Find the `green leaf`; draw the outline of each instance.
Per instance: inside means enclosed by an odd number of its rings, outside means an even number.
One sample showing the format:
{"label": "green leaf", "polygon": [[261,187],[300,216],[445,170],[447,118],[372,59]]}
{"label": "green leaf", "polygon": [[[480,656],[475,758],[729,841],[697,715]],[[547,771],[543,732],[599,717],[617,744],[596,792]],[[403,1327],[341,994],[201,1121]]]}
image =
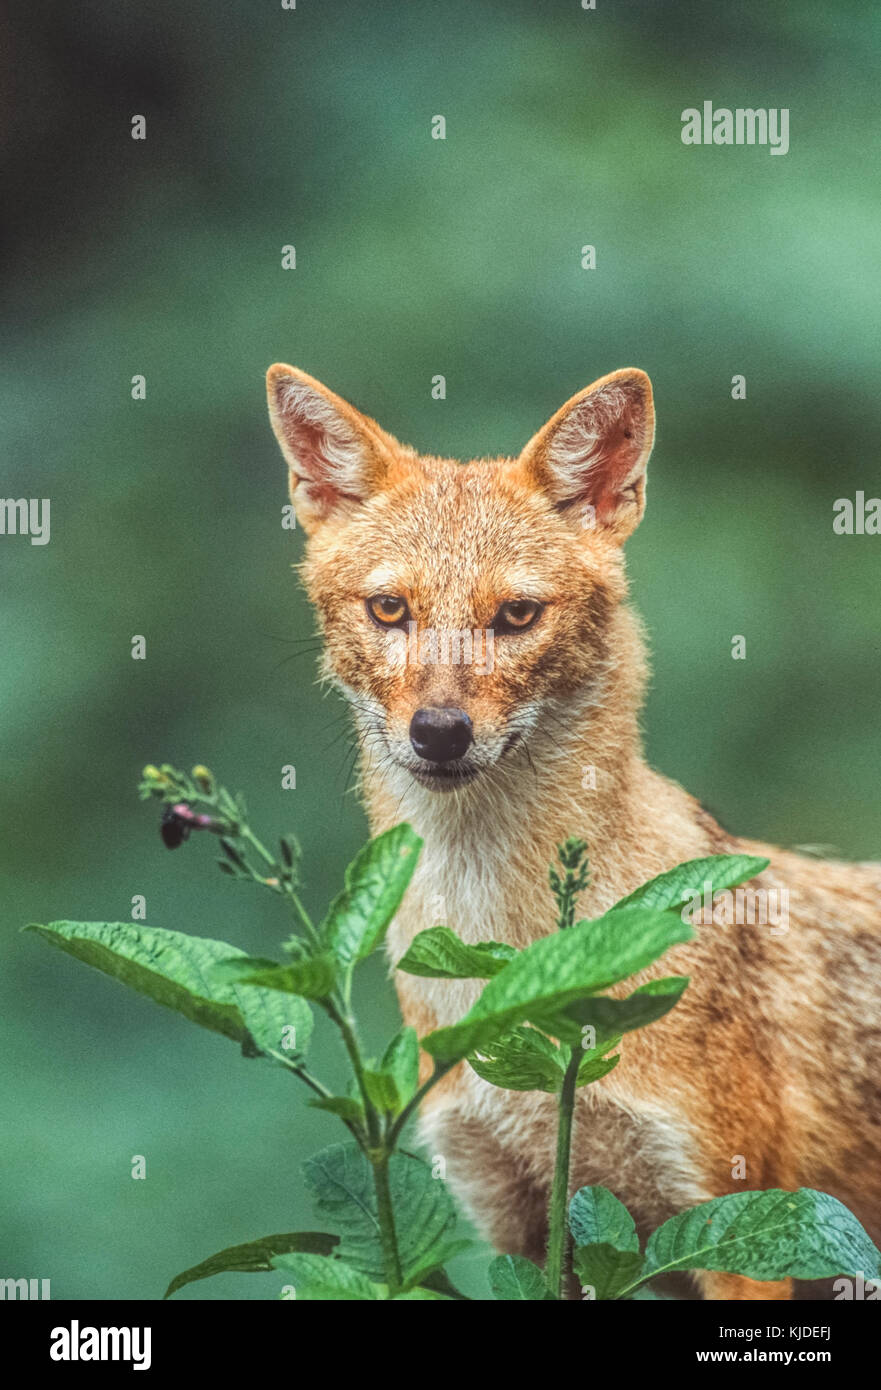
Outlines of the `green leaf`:
{"label": "green leaf", "polygon": [[601,1186],[587,1186],[578,1190],[571,1200],[569,1208],[569,1226],[575,1246],[587,1246],[603,1242],[621,1251],[639,1251],[639,1241],[634,1221],[625,1205],[607,1189]]}
{"label": "green leaf", "polygon": [[449,1294],[454,1297],[462,1297],[447,1280],[437,1278],[438,1272],[442,1273],[442,1267],[451,1260],[473,1246],[474,1242],[468,1239],[459,1239],[436,1244],[428,1256],[409,1271],[405,1282],[409,1288],[418,1285],[433,1287],[438,1291]]}
{"label": "green leaf", "polygon": [[582,1087],[601,1079],[612,1071],[618,1064],[620,1060],[620,1054],[608,1058],[596,1057],[590,1052],[581,1063],[577,1072],[576,1087]]}
{"label": "green leaf", "polygon": [[33,924],[29,927],[53,945],[206,1028],[233,1039],[247,1048],[254,1043],[260,1053],[278,1053],[293,1058],[305,1051],[312,1029],[312,1013],[302,1000],[282,996],[268,990],[215,979],[212,971],[220,960],[246,955],[227,943],[131,923],[92,923],[56,922],[45,926]]}
{"label": "green leaf", "polygon": [[415,869],[422,841],[407,823],[402,823],[369,841],[346,870],[345,888],[333,902],[321,931],[339,963],[347,968],[369,955],[381,941],[401,901]]}
{"label": "green leaf", "polygon": [[602,1036],[599,1042],[591,1049],[584,1048],[584,1036],[579,1034],[583,1052],[583,1057],[576,1076],[576,1086],[581,1087],[600,1079],[611,1072],[619,1064],[620,1056],[616,1054],[610,1057],[605,1055],[618,1047],[622,1040],[621,1035],[609,1036]]}
{"label": "green leaf", "polygon": [[341,1259],[306,1253],[290,1253],[277,1255],[272,1261],[273,1267],[284,1272],[294,1289],[296,1301],[373,1301],[387,1298],[387,1291]]}
{"label": "green leaf", "polygon": [[[339,1257],[372,1279],[385,1279],[371,1165],[355,1144],[339,1144],[329,1147],[304,1163],[304,1176],[319,1210],[330,1227],[340,1234]],[[435,1250],[447,1243],[449,1232],[456,1219],[452,1201],[442,1180],[434,1179],[428,1165],[411,1155],[397,1152],[389,1161],[389,1179],[403,1276],[406,1281],[411,1272],[423,1267]]]}
{"label": "green leaf", "polygon": [[[607,1035],[613,1032],[620,1034],[645,1026],[663,1016],[675,1006],[689,982],[688,977],[674,976],[648,982],[623,999],[606,997],[588,998],[567,1006],[564,1012],[567,1018],[580,1027],[591,1024],[599,1035]],[[565,1026],[559,1030],[566,1034]]]}
{"label": "green leaf", "polygon": [[478,1050],[517,1024],[530,1021],[542,1025],[549,1013],[561,1011],[565,1006],[631,975],[650,964],[674,944],[692,939],[692,929],[675,914],[634,907],[614,911],[596,920],[581,922],[566,930],[540,939],[515,956],[496,977],[490,980],[472,1010],[456,1025],[437,1030],[423,1039],[423,1047],[438,1060],[454,1061]]}
{"label": "green leaf", "polygon": [[855,1216],[832,1195],[804,1188],[792,1192],[775,1189],[726,1195],[701,1204],[668,1220],[651,1235],[646,1247],[645,1275],[674,1270],[707,1270],[733,1273],[757,1280],[815,1279],[860,1273],[875,1279],[881,1272],[881,1255]]}
{"label": "green leaf", "polygon": [[318,1232],[298,1232],[273,1235],[224,1249],[176,1276],[169,1285],[164,1295],[166,1299],[186,1285],[224,1272],[263,1272],[272,1270],[272,1257],[288,1252],[299,1251],[328,1255],[338,1243],[338,1237]]}
{"label": "green leaf", "polygon": [[517,1255],[501,1255],[491,1261],[488,1271],[490,1287],[496,1301],[555,1301],[540,1268],[524,1257]]}
{"label": "green leaf", "polygon": [[555,1093],[561,1091],[565,1070],[565,1064],[559,1049],[552,1041],[533,1028],[518,1027],[498,1038],[488,1042],[476,1053],[468,1057],[469,1066],[484,1080],[500,1088],[521,1091],[540,1091]]}
{"label": "green leaf", "polygon": [[403,1027],[389,1044],[383,1056],[379,1070],[391,1083],[393,1090],[392,1105],[385,1107],[392,1114],[396,1116],[412,1098],[418,1088],[419,1054],[419,1045],[416,1031],[411,1027]]}
{"label": "green leaf", "polygon": [[469,945],[462,941],[448,926],[436,926],[418,933],[397,965],[398,969],[417,976],[439,978],[488,978],[498,974],[517,953],[514,948],[504,943],[491,941]]}
{"label": "green leaf", "polygon": [[681,906],[690,901],[694,896],[703,894],[705,881],[712,883],[712,891],[719,891],[749,881],[769,866],[769,859],[740,854],[708,856],[687,861],[645,883],[615,905],[614,910],[637,905],[658,909],[669,909]]}
{"label": "green leaf", "polygon": [[573,1268],[583,1292],[586,1288],[592,1289],[595,1300],[613,1300],[626,1288],[638,1279],[643,1265],[643,1255],[637,1250],[620,1250],[605,1242],[576,1248],[573,1254]]}
{"label": "green leaf", "polygon": [[241,982],[317,1000],[327,998],[333,991],[336,980],[336,960],[330,953],[323,953],[316,956],[306,956],[288,965],[280,965],[273,961],[244,957],[221,962],[217,968],[221,977],[235,979]]}
{"label": "green leaf", "polygon": [[364,1068],[363,1073],[364,1084],[369,1098],[373,1105],[380,1113],[395,1115],[402,1109],[400,1098],[394,1077],[383,1071]]}
{"label": "green leaf", "polygon": [[307,1103],[310,1107],[336,1114],[340,1118],[354,1124],[359,1125],[364,1123],[365,1116],[363,1106],[353,1098],[341,1096],[310,1098]]}
{"label": "green leaf", "polygon": [[278,968],[277,962],[264,958],[256,958],[243,954],[222,959],[210,967],[209,979],[221,983],[241,983],[256,971],[261,969],[265,970]]}

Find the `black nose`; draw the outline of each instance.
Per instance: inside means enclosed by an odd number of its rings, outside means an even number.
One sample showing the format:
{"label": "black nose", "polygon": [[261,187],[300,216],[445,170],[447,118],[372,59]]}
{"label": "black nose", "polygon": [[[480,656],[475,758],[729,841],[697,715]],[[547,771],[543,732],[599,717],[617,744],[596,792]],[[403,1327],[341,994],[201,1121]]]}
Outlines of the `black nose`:
{"label": "black nose", "polygon": [[412,747],[418,756],[435,763],[446,763],[462,757],[474,739],[470,717],[461,709],[453,707],[426,707],[417,710],[411,720],[409,734]]}

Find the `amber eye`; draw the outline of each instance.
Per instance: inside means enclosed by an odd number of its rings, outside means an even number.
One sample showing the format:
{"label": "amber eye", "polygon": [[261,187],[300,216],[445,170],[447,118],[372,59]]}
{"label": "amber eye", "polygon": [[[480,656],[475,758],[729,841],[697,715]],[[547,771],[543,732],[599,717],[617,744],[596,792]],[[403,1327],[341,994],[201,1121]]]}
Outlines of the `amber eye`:
{"label": "amber eye", "polygon": [[380,626],[388,627],[401,625],[409,619],[409,610],[405,601],[397,595],[380,594],[367,598],[366,605],[369,616]]}
{"label": "amber eye", "polygon": [[496,633],[515,633],[524,631],[534,624],[543,610],[543,605],[537,601],[526,599],[518,599],[505,602],[500,607],[492,623],[492,627]]}

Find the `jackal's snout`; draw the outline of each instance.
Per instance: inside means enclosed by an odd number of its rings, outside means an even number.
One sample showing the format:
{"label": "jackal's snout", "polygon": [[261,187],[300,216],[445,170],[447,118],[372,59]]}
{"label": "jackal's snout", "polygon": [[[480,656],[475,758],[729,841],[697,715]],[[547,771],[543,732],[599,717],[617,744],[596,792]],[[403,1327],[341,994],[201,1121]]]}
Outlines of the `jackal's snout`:
{"label": "jackal's snout", "polygon": [[473,741],[473,728],[471,719],[463,709],[451,706],[426,706],[416,710],[410,722],[409,731],[410,743],[417,756],[435,764],[444,764],[462,758]]}

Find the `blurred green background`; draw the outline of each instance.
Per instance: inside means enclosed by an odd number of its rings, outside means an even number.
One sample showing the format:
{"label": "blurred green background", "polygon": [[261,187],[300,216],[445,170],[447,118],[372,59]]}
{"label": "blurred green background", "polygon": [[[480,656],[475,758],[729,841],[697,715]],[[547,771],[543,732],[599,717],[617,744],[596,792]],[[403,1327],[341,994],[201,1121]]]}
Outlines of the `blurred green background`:
{"label": "blurred green background", "polygon": [[[265,417],[263,371],[276,358],[302,366],[418,448],[459,457],[512,452],[575,390],[616,366],[641,365],[654,379],[659,424],[646,519],[629,547],[634,594],[651,633],[655,675],[645,720],[650,757],[711,807],[728,828],[786,844],[834,844],[846,857],[878,856],[879,537],[832,535],[834,499],[880,492],[878,92],[881,15],[862,3],[633,3],[408,2],[195,0],[132,5],[86,0],[73,9],[15,4],[4,22],[0,84],[6,201],[2,437],[2,494],[52,498],[51,544],[0,537],[2,739],[2,1010],[0,1276],[51,1278],[53,1297],[158,1297],[170,1275],[229,1243],[314,1222],[300,1191],[299,1162],[337,1134],[334,1119],[308,1110],[290,1079],[17,931],[28,920],[129,918],[132,894],[146,894],[149,923],[221,937],[265,955],[289,929],[274,901],[222,878],[204,841],[169,856],[134,788],[145,761],[205,762],[248,796],[258,831],[297,830],[304,845],[310,907],[322,908],[366,831],[347,780],[341,704],[315,687],[315,654],[288,659],[313,622],[290,566],[302,543],[280,526],[285,474]],[[680,112],[707,99],[718,105],[791,108],[791,152],[682,146]],[[391,988],[379,967],[365,973],[358,999],[369,1039],[382,1040],[397,1017]],[[281,1276],[224,1276],[179,1296],[273,1298]],[[131,115],[147,116],[147,141],[130,139]],[[131,1155],[147,1156],[148,1180],[131,1180]],[[731,661],[731,635],[747,636],[747,660]],[[132,635],[147,636],[147,661],[130,659]],[[583,244],[597,246],[597,270],[580,269]],[[447,400],[430,399],[433,374],[447,376]],[[731,376],[746,375],[747,400],[731,400]],[[446,142],[429,138],[433,115],[447,117]],[[297,270],[281,270],[281,247],[296,245]],[[130,399],[134,374],[147,376],[147,400]],[[285,763],[297,766],[297,790],[280,788]],[[459,1277],[480,1289],[477,1259]]]}

